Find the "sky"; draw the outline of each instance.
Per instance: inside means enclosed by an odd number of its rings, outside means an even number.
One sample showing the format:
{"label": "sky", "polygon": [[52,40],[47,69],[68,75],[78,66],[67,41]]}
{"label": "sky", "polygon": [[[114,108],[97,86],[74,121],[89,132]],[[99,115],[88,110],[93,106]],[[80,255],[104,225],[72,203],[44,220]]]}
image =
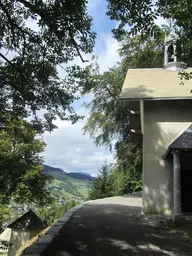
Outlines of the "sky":
{"label": "sky", "polygon": [[[47,145],[44,155],[45,164],[57,167],[59,167],[68,172],[86,172],[94,176],[98,173],[98,169],[107,161],[107,163],[114,163],[115,161],[112,153],[104,148],[95,146],[88,135],[83,135],[83,128],[89,115],[89,111],[82,106],[83,102],[91,102],[91,96],[87,95],[77,102],[75,102],[73,106],[77,113],[85,116],[85,119],[80,121],[73,125],[71,123],[58,120],[55,122],[58,127],[59,128],[50,134],[46,133],[44,136],[44,140]],[[98,58],[98,62],[101,73],[102,72],[115,65],[118,61],[120,59],[117,51],[119,48],[118,42],[112,37],[111,29],[117,26],[117,22],[110,20],[108,16],[106,16],[107,6],[107,0],[88,0],[88,11],[93,19],[93,29],[97,34],[96,42],[93,54],[86,57],[90,60],[92,55],[96,55]],[[156,20],[156,24],[160,25],[166,21],[161,18]],[[77,64],[81,63],[80,59],[76,59]]]}
{"label": "sky", "polygon": [[[85,116],[84,120],[79,121],[73,125],[69,122],[58,120],[54,123],[59,127],[51,133],[45,133],[44,140],[47,146],[43,155],[44,155],[45,164],[50,165],[55,167],[59,167],[68,172],[86,172],[96,177],[99,168],[107,161],[107,163],[114,163],[113,154],[104,148],[95,146],[89,136],[83,134],[83,128],[89,115],[89,111],[82,106],[83,102],[90,102],[92,96],[87,95],[73,105],[77,113]],[[111,20],[105,15],[107,8],[106,0],[89,0],[88,9],[89,14],[93,17],[93,29],[97,34],[96,42],[93,54],[97,56],[101,73],[102,72],[115,65],[119,59],[117,51],[118,49],[118,43],[112,36],[111,29],[116,26],[116,22]],[[76,60],[79,65],[81,60]]]}

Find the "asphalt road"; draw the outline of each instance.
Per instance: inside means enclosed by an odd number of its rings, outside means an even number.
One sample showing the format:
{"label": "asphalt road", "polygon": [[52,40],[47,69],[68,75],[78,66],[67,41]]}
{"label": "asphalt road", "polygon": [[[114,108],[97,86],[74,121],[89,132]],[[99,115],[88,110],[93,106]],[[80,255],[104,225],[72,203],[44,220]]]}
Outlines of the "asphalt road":
{"label": "asphalt road", "polygon": [[114,197],[114,198],[92,201],[85,205],[73,215],[63,228],[58,236],[53,241],[44,252],[41,256],[134,256],[188,256],[192,256],[192,247],[183,240],[179,234],[161,230],[156,226],[147,221],[141,214],[141,198]]}

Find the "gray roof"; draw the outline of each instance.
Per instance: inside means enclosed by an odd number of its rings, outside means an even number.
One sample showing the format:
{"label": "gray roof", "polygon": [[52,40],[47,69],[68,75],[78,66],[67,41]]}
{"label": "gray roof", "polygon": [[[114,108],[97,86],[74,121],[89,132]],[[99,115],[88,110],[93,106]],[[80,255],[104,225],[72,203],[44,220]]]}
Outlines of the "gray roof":
{"label": "gray roof", "polygon": [[45,228],[45,225],[39,217],[31,210],[29,210],[19,218],[9,225],[8,228],[20,230],[37,230]]}
{"label": "gray roof", "polygon": [[171,151],[177,150],[184,151],[188,151],[192,150],[192,125],[190,125],[174,142],[170,145],[165,155],[164,156],[165,160],[166,159],[170,152]]}

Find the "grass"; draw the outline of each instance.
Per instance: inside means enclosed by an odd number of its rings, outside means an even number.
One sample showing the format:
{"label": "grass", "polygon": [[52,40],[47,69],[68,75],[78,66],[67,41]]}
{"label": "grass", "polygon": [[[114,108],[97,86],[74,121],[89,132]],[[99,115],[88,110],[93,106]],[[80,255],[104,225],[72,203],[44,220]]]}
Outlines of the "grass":
{"label": "grass", "polygon": [[28,247],[32,245],[38,241],[40,237],[44,235],[48,230],[50,227],[50,226],[48,227],[40,232],[40,233],[35,236],[30,240],[29,240],[24,244],[21,246],[16,255],[17,256],[21,256],[24,250]]}
{"label": "grass", "polygon": [[67,182],[62,180],[54,179],[49,186],[51,190],[51,193],[59,199],[63,199],[68,200],[72,199],[75,200],[83,200],[83,201],[87,199],[90,187],[91,187],[91,182],[84,180],[77,180],[70,178],[69,178]]}
{"label": "grass", "polygon": [[90,190],[85,187],[81,186],[79,188],[78,186],[78,191],[84,198],[88,198],[89,191]]}

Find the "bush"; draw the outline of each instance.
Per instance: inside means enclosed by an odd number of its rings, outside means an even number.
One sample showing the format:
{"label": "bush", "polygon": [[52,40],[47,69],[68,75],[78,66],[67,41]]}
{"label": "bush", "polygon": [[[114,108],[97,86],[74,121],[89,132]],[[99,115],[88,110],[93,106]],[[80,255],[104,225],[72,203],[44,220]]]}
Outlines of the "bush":
{"label": "bush", "polygon": [[37,214],[40,218],[47,226],[51,225],[60,219],[65,213],[78,204],[78,202],[76,202],[73,200],[71,201],[66,203],[62,206],[59,206],[53,205],[48,208],[41,208],[37,210]]}

